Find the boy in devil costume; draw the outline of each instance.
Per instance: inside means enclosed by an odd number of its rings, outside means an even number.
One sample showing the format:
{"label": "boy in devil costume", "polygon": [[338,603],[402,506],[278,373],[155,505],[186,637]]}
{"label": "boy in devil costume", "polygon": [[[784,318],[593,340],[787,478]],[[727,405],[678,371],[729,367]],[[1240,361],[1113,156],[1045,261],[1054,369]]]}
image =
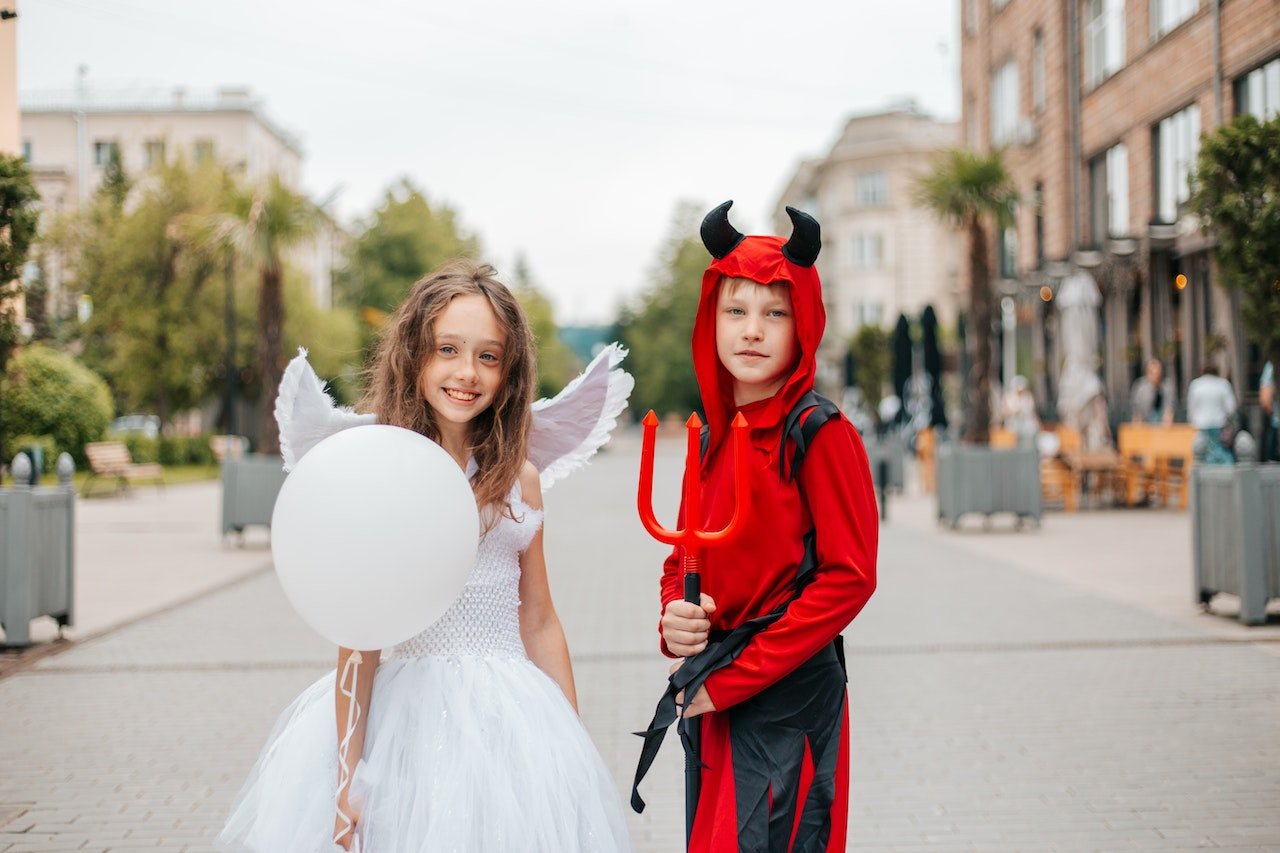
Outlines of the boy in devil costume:
{"label": "boy in devil costume", "polygon": [[[706,414],[701,471],[703,530],[723,527],[734,511],[734,467],[728,426],[739,411],[750,425],[751,514],[744,532],[729,543],[704,550],[701,604],[683,602],[679,547],[665,562],[661,590],[661,648],[670,657],[683,657],[649,728],[635,781],[639,785],[679,707],[689,726],[701,723],[701,788],[688,849],[713,853],[845,850],[849,781],[849,722],[841,632],[858,613],[874,591],[879,519],[867,459],[857,432],[834,404],[813,392],[816,353],[826,324],[820,282],[814,266],[820,247],[819,223],[798,210],[786,208],[794,226],[791,238],[741,235],[728,221],[729,201],[707,214],[700,231],[713,260],[704,275],[692,341],[693,359]],[[633,787],[632,804],[638,811],[645,805]]]}

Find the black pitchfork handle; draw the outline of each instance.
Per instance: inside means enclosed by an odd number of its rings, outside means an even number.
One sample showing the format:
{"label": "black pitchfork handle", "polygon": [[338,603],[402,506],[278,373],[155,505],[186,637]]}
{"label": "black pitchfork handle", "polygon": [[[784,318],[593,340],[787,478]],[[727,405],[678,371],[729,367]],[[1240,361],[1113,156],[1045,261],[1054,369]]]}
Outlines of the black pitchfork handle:
{"label": "black pitchfork handle", "polygon": [[[685,752],[686,816],[686,850],[690,849],[691,840],[700,791],[700,721],[697,717],[690,719],[681,719],[680,724],[684,728],[685,740],[687,747]],[[700,606],[700,573],[687,571],[684,575],[684,600]]]}

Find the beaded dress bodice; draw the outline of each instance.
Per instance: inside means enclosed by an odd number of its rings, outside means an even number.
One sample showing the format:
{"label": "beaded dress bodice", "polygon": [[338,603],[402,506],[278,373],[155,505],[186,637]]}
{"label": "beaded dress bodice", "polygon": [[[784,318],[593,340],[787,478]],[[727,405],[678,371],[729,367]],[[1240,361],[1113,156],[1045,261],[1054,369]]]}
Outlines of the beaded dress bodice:
{"label": "beaded dress bodice", "polygon": [[462,593],[439,620],[424,632],[388,650],[385,657],[404,659],[426,656],[470,655],[524,658],[526,654],[519,630],[519,607],[520,555],[526,550],[541,526],[543,513],[530,507],[521,500],[517,489],[511,496],[511,504],[516,521],[504,514],[480,540],[475,563]]}

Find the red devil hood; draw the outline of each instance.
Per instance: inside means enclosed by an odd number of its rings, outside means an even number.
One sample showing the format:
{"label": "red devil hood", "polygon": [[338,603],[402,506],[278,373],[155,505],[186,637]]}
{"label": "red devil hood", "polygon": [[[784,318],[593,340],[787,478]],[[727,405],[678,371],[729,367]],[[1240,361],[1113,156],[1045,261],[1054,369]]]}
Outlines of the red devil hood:
{"label": "red devil hood", "polygon": [[796,366],[780,390],[772,398],[743,407],[751,425],[752,442],[759,447],[777,447],[784,417],[813,386],[816,370],[816,355],[825,327],[825,313],[819,277],[814,266],[820,244],[817,222],[801,212],[786,208],[796,228],[790,240],[772,236],[742,236],[727,223],[729,201],[709,213],[702,227],[703,242],[715,258],[704,274],[692,338],[693,361],[714,448],[723,439],[735,412],[732,377],[718,359],[715,334],[716,304],[722,279],[743,277],[762,284],[790,288],[799,354]]}

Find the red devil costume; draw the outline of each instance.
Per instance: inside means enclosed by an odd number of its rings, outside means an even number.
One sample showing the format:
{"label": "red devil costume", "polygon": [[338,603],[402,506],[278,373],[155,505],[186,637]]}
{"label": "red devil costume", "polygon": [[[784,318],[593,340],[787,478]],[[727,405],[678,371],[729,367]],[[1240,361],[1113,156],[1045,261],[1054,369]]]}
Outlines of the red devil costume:
{"label": "red devil costume", "polygon": [[[820,282],[813,265],[820,247],[818,222],[790,207],[793,237],[743,236],[728,222],[729,201],[709,213],[702,225],[702,239],[715,259],[704,274],[692,340],[693,360],[707,417],[701,472],[703,529],[722,529],[734,511],[734,468],[728,435],[731,420],[740,411],[750,424],[751,516],[741,536],[703,552],[702,589],[716,600],[708,647],[678,669],[649,729],[636,781],[644,775],[674,714],[676,691],[684,690],[688,702],[699,688],[707,691],[717,710],[690,722],[701,721],[701,789],[689,850],[717,852],[844,851],[847,827],[849,756],[846,681],[840,635],[874,591],[878,530],[877,509],[865,451],[856,431],[833,404],[813,393],[816,353],[826,324]],[[767,399],[736,407],[732,377],[717,358],[715,305],[724,278],[742,278],[790,290],[798,349],[798,362],[778,393]],[[662,607],[683,597],[679,547],[665,562],[661,590]],[[634,789],[632,803],[639,811],[644,804]]]}

